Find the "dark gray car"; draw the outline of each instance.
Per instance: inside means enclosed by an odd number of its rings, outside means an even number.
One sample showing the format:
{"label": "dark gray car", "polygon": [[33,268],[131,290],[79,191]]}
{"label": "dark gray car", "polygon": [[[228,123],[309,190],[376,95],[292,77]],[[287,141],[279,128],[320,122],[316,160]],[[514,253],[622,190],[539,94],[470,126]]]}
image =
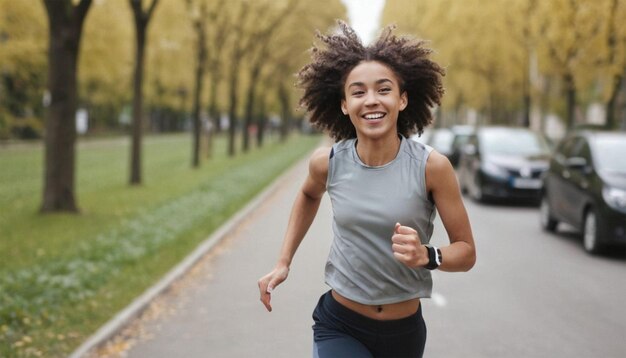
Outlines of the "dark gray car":
{"label": "dark gray car", "polygon": [[543,135],[525,128],[487,126],[478,128],[475,134],[469,137],[468,143],[463,149],[458,169],[459,180],[462,191],[469,194],[473,199],[480,202],[492,199],[522,199],[538,203],[541,196],[542,182],[542,175],[547,170],[550,148]]}
{"label": "dark gray car", "polygon": [[611,242],[626,245],[626,132],[605,132],[581,131],[569,135],[559,143],[550,162],[550,167],[544,179],[544,187],[541,205],[541,224],[546,231],[556,231],[559,222],[564,222],[581,231],[585,250],[590,253],[598,253]]}

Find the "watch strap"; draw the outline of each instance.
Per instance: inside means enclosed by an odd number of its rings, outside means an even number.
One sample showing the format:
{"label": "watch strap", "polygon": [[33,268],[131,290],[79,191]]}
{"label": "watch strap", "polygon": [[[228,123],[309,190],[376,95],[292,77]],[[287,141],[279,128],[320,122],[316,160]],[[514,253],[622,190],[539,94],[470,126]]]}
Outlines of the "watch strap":
{"label": "watch strap", "polygon": [[438,268],[441,263],[441,259],[442,259],[440,250],[438,248],[431,246],[425,246],[427,250],[428,254],[429,260],[428,264],[424,266],[426,269],[431,270]]}

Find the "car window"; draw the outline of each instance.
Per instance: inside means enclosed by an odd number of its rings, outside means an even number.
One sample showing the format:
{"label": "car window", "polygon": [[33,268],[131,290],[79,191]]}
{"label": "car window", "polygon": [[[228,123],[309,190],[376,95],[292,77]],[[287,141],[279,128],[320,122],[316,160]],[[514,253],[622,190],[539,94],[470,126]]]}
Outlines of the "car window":
{"label": "car window", "polygon": [[548,154],[550,150],[545,139],[536,133],[529,131],[518,130],[508,131],[499,131],[485,131],[481,137],[481,151],[492,154],[511,155],[541,155]]}
{"label": "car window", "polygon": [[587,160],[588,163],[591,163],[591,155],[589,146],[587,142],[587,141],[582,138],[579,138],[579,139],[575,141],[570,154],[569,157],[581,157]]}
{"label": "car window", "polygon": [[612,137],[610,138],[598,138],[594,144],[594,159],[596,159],[596,165],[599,170],[621,173],[626,173],[626,160],[624,160],[624,153],[626,153],[626,140],[622,137]]}
{"label": "car window", "polygon": [[560,155],[565,157],[567,156],[571,153],[572,147],[575,142],[575,138],[569,138],[564,140],[557,146],[556,153]]}
{"label": "car window", "polygon": [[564,163],[566,159],[570,157],[573,152],[574,148],[579,140],[579,138],[575,137],[569,137],[571,138],[564,139],[558,146],[555,152],[555,157],[556,161],[562,164]]}

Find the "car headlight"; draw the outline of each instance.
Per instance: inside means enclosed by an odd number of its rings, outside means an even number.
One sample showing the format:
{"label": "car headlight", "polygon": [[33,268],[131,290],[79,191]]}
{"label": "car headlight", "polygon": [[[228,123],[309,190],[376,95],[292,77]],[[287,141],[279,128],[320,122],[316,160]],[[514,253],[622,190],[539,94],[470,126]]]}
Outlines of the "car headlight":
{"label": "car headlight", "polygon": [[484,173],[492,177],[503,179],[508,179],[509,175],[508,171],[505,169],[491,162],[487,162],[489,161],[483,163],[481,168]]}
{"label": "car headlight", "polygon": [[604,186],[602,191],[603,197],[606,203],[611,207],[618,210],[626,210],[626,190]]}

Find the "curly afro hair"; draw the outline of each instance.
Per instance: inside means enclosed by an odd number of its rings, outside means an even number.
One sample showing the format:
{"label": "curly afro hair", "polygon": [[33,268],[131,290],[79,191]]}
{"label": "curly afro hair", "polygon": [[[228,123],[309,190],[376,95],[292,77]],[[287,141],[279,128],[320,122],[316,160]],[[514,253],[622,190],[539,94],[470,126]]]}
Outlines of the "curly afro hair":
{"label": "curly afro hair", "polygon": [[445,74],[444,69],[428,58],[432,51],[424,47],[425,42],[404,37],[398,37],[391,33],[396,26],[387,26],[374,44],[365,47],[352,28],[342,21],[338,21],[339,33],[328,35],[317,33],[317,38],[327,46],[324,50],[314,46],[311,50],[312,61],[301,69],[297,75],[298,85],[304,92],[299,103],[311,115],[309,120],[313,126],[328,132],[336,141],[356,137],[356,131],[353,125],[341,111],[341,100],[345,98],[344,87],[346,79],[351,70],[363,61],[378,61],[389,67],[400,80],[400,90],[407,93],[408,105],[398,116],[398,132],[406,138],[415,133],[422,133],[424,127],[432,121],[431,107],[441,104],[441,98],[444,92],[442,78]]}

